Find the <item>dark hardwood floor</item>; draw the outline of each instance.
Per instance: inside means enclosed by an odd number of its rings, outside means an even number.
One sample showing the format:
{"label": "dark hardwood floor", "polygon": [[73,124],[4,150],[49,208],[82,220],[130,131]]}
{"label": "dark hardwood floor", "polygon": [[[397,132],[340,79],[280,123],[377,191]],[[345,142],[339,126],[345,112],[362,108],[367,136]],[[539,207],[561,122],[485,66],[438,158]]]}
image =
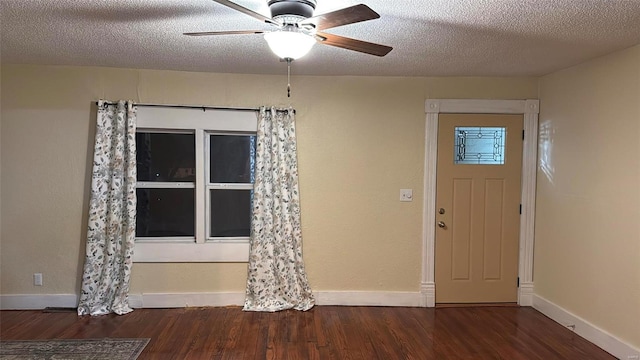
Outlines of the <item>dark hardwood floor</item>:
{"label": "dark hardwood floor", "polygon": [[140,309],[124,316],[78,317],[74,312],[46,313],[39,311],[0,311],[0,338],[4,340],[71,338],[152,338],[138,359],[386,359],[615,359],[612,356],[531,308],[509,307],[441,308],[435,309],[411,308],[318,306],[307,312],[288,311],[276,313],[257,313],[243,312],[238,307],[218,308]]}

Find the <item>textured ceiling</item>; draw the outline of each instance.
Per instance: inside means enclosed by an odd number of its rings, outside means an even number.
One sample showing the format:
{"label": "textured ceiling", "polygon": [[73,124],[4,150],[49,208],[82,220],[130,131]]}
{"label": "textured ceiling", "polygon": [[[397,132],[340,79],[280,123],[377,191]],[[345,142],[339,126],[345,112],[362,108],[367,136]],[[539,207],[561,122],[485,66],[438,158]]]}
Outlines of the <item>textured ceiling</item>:
{"label": "textured ceiling", "polygon": [[[378,0],[318,0],[317,14],[365,2],[381,15],[379,19],[332,29],[327,32],[392,46],[394,50],[383,58],[317,44],[307,56],[294,62],[293,71],[297,74],[321,75],[446,76],[518,76],[541,75],[570,66],[595,57],[629,47],[640,43],[640,0],[412,0],[400,1]],[[3,63],[75,65],[238,73],[282,74],[284,66],[270,51],[261,35],[237,35],[202,37],[183,37],[182,32],[255,29],[267,31],[270,27],[250,17],[208,0],[1,0],[1,59]],[[239,4],[269,16],[265,0],[236,0]]]}

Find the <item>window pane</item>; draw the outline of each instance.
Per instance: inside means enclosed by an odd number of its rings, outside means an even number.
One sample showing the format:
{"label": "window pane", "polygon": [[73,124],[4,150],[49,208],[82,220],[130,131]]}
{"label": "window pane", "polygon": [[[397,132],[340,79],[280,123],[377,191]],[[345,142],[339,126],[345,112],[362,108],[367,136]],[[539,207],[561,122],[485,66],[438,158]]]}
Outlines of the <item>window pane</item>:
{"label": "window pane", "polygon": [[501,165],[505,163],[505,146],[506,128],[502,127],[456,127],[454,134],[455,138],[454,153],[454,164],[472,164]]}
{"label": "window pane", "polygon": [[195,236],[195,216],[194,189],[137,189],[137,206],[136,237],[170,237],[187,236],[191,237]]}
{"label": "window pane", "polygon": [[255,142],[255,136],[219,135],[210,135],[210,183],[253,183],[254,178]]}
{"label": "window pane", "polygon": [[137,159],[137,181],[179,182],[191,182],[195,181],[195,140],[193,134],[148,133],[142,132],[136,133]]}
{"label": "window pane", "polygon": [[253,190],[211,190],[211,222],[210,237],[248,237],[250,234],[251,208]]}

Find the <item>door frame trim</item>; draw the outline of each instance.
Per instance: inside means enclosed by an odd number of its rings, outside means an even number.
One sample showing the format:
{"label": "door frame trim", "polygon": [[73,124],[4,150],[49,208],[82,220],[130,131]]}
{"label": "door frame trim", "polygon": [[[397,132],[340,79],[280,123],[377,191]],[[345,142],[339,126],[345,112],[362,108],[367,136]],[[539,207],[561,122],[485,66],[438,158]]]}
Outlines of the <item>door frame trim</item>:
{"label": "door frame trim", "polygon": [[437,169],[437,141],[439,114],[444,113],[512,114],[523,114],[525,135],[523,143],[522,180],[522,192],[521,196],[522,212],[520,219],[518,277],[519,275],[518,304],[522,306],[533,306],[533,265],[537,156],[539,100],[535,99],[519,100],[444,99],[430,99],[425,101],[426,122],[425,133],[424,194],[422,241],[423,239],[421,286],[421,307],[435,307],[435,228],[436,214],[435,210]]}

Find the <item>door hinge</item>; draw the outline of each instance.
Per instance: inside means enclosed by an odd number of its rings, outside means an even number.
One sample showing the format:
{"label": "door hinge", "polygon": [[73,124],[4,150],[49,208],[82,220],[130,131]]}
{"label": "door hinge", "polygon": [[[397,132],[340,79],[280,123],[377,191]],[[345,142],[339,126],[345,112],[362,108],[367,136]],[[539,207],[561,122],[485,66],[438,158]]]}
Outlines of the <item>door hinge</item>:
{"label": "door hinge", "polygon": [[522,204],[520,204],[519,207],[519,213],[521,216],[522,212]]}
{"label": "door hinge", "polygon": [[524,141],[525,137],[525,130],[523,130],[522,133],[522,138]]}
{"label": "door hinge", "polygon": [[519,280],[519,276],[517,279],[517,287],[519,288],[520,281]]}

